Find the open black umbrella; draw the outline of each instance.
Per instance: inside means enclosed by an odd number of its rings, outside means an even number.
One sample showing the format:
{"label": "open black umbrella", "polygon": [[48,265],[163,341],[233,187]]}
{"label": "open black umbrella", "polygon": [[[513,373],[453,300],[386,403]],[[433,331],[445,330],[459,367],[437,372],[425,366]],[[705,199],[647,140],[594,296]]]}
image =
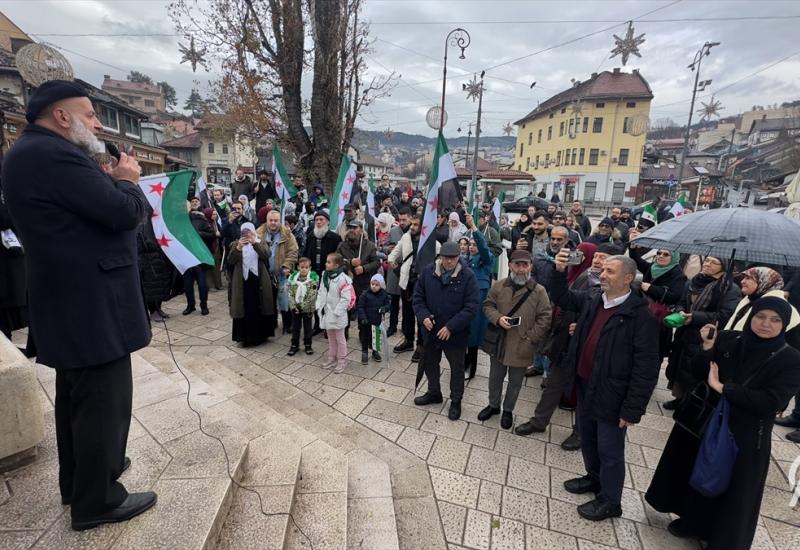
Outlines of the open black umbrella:
{"label": "open black umbrella", "polygon": [[669,250],[680,253],[687,253],[762,264],[800,266],[800,224],[780,214],[748,208],[730,208],[702,211],[668,220],[648,230],[631,243],[640,246]]}

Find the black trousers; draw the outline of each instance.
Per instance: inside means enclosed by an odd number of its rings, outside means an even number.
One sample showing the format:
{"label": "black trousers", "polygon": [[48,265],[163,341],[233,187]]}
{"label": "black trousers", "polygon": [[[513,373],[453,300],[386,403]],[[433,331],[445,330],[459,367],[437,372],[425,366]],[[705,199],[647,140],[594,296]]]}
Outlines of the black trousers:
{"label": "black trousers", "polygon": [[397,329],[400,311],[400,305],[401,299],[400,295],[391,295],[390,312],[390,316],[389,329]]}
{"label": "black trousers", "polygon": [[83,521],[112,510],[121,504],[128,496],[126,489],[117,480],[122,472],[131,417],[133,387],[130,354],[118,359],[98,366],[56,370],[56,389],[55,418],[59,465],[59,485],[62,498],[72,501],[71,513],[73,521]]}
{"label": "black trousers", "polygon": [[195,307],[194,281],[196,281],[198,286],[200,303],[201,307],[207,306],[208,292],[206,269],[200,266],[195,266],[185,271],[183,275],[184,279],[184,289],[187,302],[187,307]]}
{"label": "black trousers", "polygon": [[[443,352],[450,366],[450,400],[460,402],[463,396],[465,382],[464,377],[464,362],[466,349],[462,347],[455,347],[441,348],[431,341],[426,343],[422,359],[425,374],[428,381],[428,393],[441,394],[440,375],[440,363]],[[436,338],[432,334],[428,339]]]}
{"label": "black trousers", "polygon": [[[401,330],[404,336],[405,341],[414,343],[416,331],[416,344],[419,346],[423,345],[423,331],[424,329],[420,323],[418,323],[413,310],[413,305],[410,296],[413,296],[413,288],[408,292],[404,292],[402,299],[402,323]],[[405,296],[409,296],[408,300]]]}
{"label": "black trousers", "polygon": [[301,327],[303,331],[303,338],[304,346],[309,347],[312,343],[312,328],[314,313],[291,312],[291,331],[292,335],[291,342],[291,346],[295,347],[299,347]]}

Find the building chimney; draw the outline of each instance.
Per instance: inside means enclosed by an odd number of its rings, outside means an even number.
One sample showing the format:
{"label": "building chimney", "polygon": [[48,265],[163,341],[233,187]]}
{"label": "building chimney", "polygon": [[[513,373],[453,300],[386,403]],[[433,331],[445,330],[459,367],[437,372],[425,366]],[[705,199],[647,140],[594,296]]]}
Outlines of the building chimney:
{"label": "building chimney", "polygon": [[591,75],[591,79],[593,79],[597,78],[598,74],[597,72],[593,72]]}
{"label": "building chimney", "polygon": [[620,69],[619,67],[615,67],[613,70],[613,74],[620,74]]}
{"label": "building chimney", "polygon": [[638,76],[639,72],[639,69],[633,69],[632,72],[633,74],[637,74]]}
{"label": "building chimney", "polygon": [[106,80],[110,80],[111,79],[110,75],[104,75],[104,79]]}

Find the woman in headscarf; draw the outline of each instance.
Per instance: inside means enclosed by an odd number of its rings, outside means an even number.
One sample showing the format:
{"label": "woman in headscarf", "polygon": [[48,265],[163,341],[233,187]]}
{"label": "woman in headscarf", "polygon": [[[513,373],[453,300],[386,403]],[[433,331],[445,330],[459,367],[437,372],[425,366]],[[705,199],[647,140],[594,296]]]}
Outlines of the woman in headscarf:
{"label": "woman in headscarf", "polygon": [[251,222],[255,222],[256,217],[256,213],[252,207],[249,200],[247,196],[243,194],[238,197],[239,202],[243,205],[243,216],[246,220]]}
{"label": "woman in headscarf", "polygon": [[468,237],[468,229],[460,220],[458,212],[452,211],[448,217],[448,241],[453,242],[458,242],[463,237]]}
{"label": "woman in headscarf", "polygon": [[691,361],[700,350],[701,343],[700,328],[707,324],[718,324],[723,327],[732,314],[741,296],[741,292],[738,286],[726,276],[727,262],[720,258],[709,256],[703,260],[701,272],[688,281],[684,295],[678,304],[685,321],[683,325],[675,331],[673,343],[670,352],[666,375],[669,381],[668,385],[675,399],[662,404],[665,409],[672,410],[676,408],[679,400],[699,382],[692,373]]}
{"label": "woman in headscarf", "polygon": [[214,267],[206,272],[207,276],[207,287],[222,290],[222,273],[223,247],[221,241],[221,235],[220,226],[218,223],[218,214],[214,208],[209,207],[202,210],[208,221],[210,226],[213,231],[215,236],[214,240],[210,242],[209,249],[214,257],[215,263]]}
{"label": "woman in headscarf", "polygon": [[[680,266],[680,255],[664,249],[656,250],[652,264],[642,258],[648,249],[632,245],[629,252],[630,257],[636,261],[638,269],[643,275],[641,290],[651,300],[651,309],[661,321],[670,309],[681,301],[685,292],[687,280]],[[670,348],[672,341],[672,328],[661,323],[659,339],[659,356],[662,360],[669,355]]]}
{"label": "woman in headscarf", "polygon": [[233,275],[231,281],[230,313],[233,320],[232,339],[242,347],[254,346],[266,342],[268,338],[274,336],[275,324],[275,309],[273,292],[269,269],[270,251],[269,245],[258,237],[254,224],[247,222],[241,225],[241,238],[231,246],[229,253],[229,261],[233,266]]}
{"label": "woman in headscarf", "polygon": [[386,257],[388,257],[390,240],[390,234],[391,230],[395,225],[395,218],[389,212],[381,212],[376,219],[376,245],[379,252],[384,252]]}
{"label": "woman in headscarf", "polygon": [[527,213],[521,213],[519,217],[515,223],[512,228],[511,235],[511,251],[516,250],[517,243],[522,234],[523,230],[530,225],[530,221],[529,217]]}
{"label": "woman in headscarf", "polygon": [[[784,294],[782,290],[784,286],[784,281],[781,275],[773,269],[766,267],[758,266],[743,270],[740,284],[743,297],[736,307],[735,311],[725,326],[725,330],[735,330],[741,332],[745,327],[746,321],[753,303],[763,296],[772,296],[784,298]],[[790,331],[796,324],[791,324],[786,330],[788,338]]]}
{"label": "woman in headscarf", "polygon": [[700,331],[702,349],[694,358],[692,366],[698,380],[706,380],[714,396],[723,395],[730,405],[729,428],[739,449],[734,465],[730,484],[722,495],[711,498],[703,496],[688,485],[701,441],[680,425],[674,425],[645,497],[649,504],[661,513],[673,513],[680,517],[669,524],[668,529],[672,535],[683,538],[696,537],[706,541],[708,550],[748,550],[753,541],[770,461],[772,430],[776,412],[786,407],[793,394],[800,389],[800,352],[786,344],[785,332],[792,315],[791,305],[782,298],[767,296],[753,302],[742,332],[724,330],[711,335],[712,324],[705,325]]}
{"label": "woman in headscarf", "polygon": [[[485,237],[477,227],[472,216],[468,214],[466,216],[468,228],[472,231],[472,236],[468,242],[466,263],[474,273],[478,284],[481,305],[485,301],[492,282],[492,271],[494,263],[494,257],[490,251]],[[465,379],[470,380],[475,376],[477,365],[478,347],[482,341],[487,327],[488,321],[481,307],[471,321],[468,344],[465,359]]]}

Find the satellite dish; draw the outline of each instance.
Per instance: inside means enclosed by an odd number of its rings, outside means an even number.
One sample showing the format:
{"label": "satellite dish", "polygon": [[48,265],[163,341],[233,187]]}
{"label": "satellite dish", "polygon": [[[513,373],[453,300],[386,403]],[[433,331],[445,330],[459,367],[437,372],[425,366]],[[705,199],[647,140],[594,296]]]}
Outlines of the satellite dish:
{"label": "satellite dish", "polygon": [[442,126],[446,126],[448,119],[446,111],[445,110],[443,118],[442,116],[442,108],[437,105],[429,109],[426,115],[426,122],[430,128],[436,130],[440,130],[440,118],[442,121]]}
{"label": "satellite dish", "polygon": [[38,87],[45,82],[52,80],[73,80],[74,76],[73,70],[69,62],[60,52],[45,44],[32,43],[25,46],[18,51],[15,58],[15,62],[18,70],[23,79],[34,87]]}
{"label": "satellite dish", "polygon": [[635,136],[639,136],[645,134],[649,129],[650,121],[648,115],[638,114],[629,118],[626,125],[626,133]]}

